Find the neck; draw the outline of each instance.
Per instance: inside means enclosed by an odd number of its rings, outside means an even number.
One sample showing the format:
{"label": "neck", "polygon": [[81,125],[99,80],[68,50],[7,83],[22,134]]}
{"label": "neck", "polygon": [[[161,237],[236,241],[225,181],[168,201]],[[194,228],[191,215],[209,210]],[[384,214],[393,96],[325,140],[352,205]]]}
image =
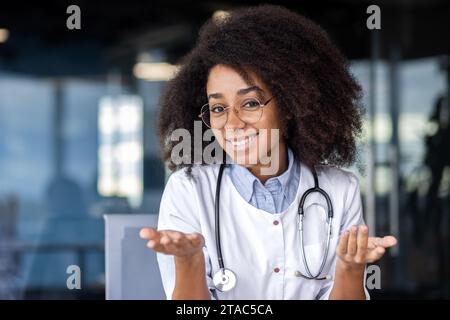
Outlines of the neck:
{"label": "neck", "polygon": [[[269,179],[280,175],[288,169],[288,159],[287,148],[285,143],[280,143],[275,148],[270,151],[269,160],[267,164],[263,164],[259,163],[256,165],[247,169],[255,176],[263,183],[264,183]],[[262,174],[263,169],[269,170],[269,168],[278,168],[277,171],[272,174]]]}

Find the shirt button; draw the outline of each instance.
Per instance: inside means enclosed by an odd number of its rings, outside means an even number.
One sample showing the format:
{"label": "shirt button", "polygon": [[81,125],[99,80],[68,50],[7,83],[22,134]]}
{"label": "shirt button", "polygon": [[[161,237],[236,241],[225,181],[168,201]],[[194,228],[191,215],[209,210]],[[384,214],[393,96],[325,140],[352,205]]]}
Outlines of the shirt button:
{"label": "shirt button", "polygon": [[276,267],[274,269],[275,274],[276,272],[277,274],[280,270],[280,268]]}
{"label": "shirt button", "polygon": [[278,225],[279,223],[279,221],[278,220],[274,220],[273,223],[274,225]]}

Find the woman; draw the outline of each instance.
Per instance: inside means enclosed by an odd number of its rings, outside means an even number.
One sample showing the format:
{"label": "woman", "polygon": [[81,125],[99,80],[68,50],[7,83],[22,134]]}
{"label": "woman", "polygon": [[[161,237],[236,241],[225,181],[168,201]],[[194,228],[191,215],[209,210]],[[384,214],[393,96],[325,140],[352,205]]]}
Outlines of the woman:
{"label": "woman", "polygon": [[[141,231],[141,237],[148,240],[148,247],[157,252],[164,288],[169,299],[368,299],[364,284],[365,265],[381,258],[387,248],[395,245],[396,239],[390,236],[382,238],[368,237],[368,227],[364,227],[358,179],[352,174],[337,167],[352,164],[356,154],[355,139],[361,131],[361,112],[359,107],[360,87],[348,72],[344,59],[320,27],[303,17],[279,6],[263,5],[234,11],[219,19],[212,19],[203,26],[196,46],[183,60],[179,72],[168,85],[162,100],[159,127],[164,159],[175,172],[170,176],[161,201],[158,229],[146,228]],[[217,158],[224,151],[227,157],[220,186],[220,202],[215,194],[221,165],[202,160],[195,164],[177,159],[179,142],[173,139],[173,133],[180,128],[192,134],[190,155],[183,155],[182,159],[198,159],[198,142],[194,135],[195,121],[201,117],[204,130],[211,129],[221,149],[211,153]],[[314,172],[317,176],[317,184],[329,195],[334,214],[328,246],[326,197],[315,192],[300,206],[300,200],[307,190],[315,185]],[[223,267],[233,272],[237,279],[227,278],[220,284]],[[303,233],[299,232],[299,207],[304,207]],[[214,202],[219,201],[220,222],[217,229]],[[216,240],[218,229],[223,266],[218,261],[220,255]],[[209,141],[202,141],[203,157]]]}

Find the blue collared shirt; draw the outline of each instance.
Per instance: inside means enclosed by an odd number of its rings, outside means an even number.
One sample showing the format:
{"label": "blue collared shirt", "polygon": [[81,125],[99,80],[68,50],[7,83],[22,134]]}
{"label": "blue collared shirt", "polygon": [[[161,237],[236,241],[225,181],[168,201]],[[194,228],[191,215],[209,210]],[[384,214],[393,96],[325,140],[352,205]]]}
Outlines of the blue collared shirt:
{"label": "blue collared shirt", "polygon": [[278,213],[287,209],[294,200],[298,189],[300,174],[300,169],[298,164],[294,157],[292,150],[288,148],[288,169],[279,176],[268,179],[264,184],[245,167],[235,164],[230,165],[230,176],[233,183],[237,190],[244,199],[253,206],[265,211],[272,213]]}

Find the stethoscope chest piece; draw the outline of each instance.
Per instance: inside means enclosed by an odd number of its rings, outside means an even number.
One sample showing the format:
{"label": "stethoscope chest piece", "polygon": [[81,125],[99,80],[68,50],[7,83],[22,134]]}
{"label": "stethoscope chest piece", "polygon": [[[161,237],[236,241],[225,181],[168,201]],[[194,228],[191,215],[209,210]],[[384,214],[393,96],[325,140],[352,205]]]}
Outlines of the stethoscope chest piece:
{"label": "stethoscope chest piece", "polygon": [[232,271],[228,269],[224,268],[215,273],[213,280],[215,286],[218,290],[222,292],[226,292],[231,290],[235,287],[236,283],[236,276],[233,271]]}

